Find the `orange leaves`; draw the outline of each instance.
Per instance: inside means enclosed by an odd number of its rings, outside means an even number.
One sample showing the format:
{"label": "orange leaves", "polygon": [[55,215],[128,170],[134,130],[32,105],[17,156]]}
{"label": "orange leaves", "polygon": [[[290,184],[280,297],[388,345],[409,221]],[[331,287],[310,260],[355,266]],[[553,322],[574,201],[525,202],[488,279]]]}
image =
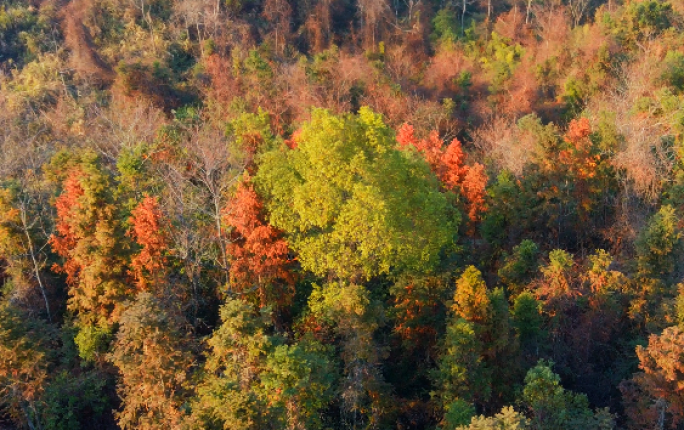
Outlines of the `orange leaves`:
{"label": "orange leaves", "polygon": [[[16,245],[16,226],[20,224],[20,211],[12,206],[10,192],[7,190],[0,189],[0,261],[9,257],[15,251]],[[3,269],[0,269],[0,280],[2,277]]]}
{"label": "orange leaves", "polygon": [[431,167],[439,169],[441,165],[442,149],[442,142],[436,130],[429,133],[428,139],[424,139],[418,142],[417,149],[424,154],[425,158],[431,166]]}
{"label": "orange leaves", "polygon": [[432,131],[427,139],[418,140],[415,136],[413,126],[405,123],[399,129],[397,133],[397,140],[401,148],[412,146],[423,155],[433,172],[437,175],[445,189],[452,190],[458,187],[462,196],[467,200],[466,209],[471,223],[475,223],[486,209],[485,202],[485,189],[488,179],[483,165],[476,163],[471,166],[464,165],[467,157],[464,152],[460,140],[454,139],[445,149],[437,131]]}
{"label": "orange leaves", "polygon": [[439,169],[441,164],[442,148],[442,142],[437,132],[436,131],[432,131],[427,139],[418,140],[415,136],[413,126],[405,123],[399,128],[397,135],[397,140],[403,150],[411,145],[418,150],[423,155],[433,171],[437,172]]}
{"label": "orange leaves", "polygon": [[407,123],[403,123],[397,132],[397,140],[401,148],[404,149],[409,146],[418,147],[418,141],[414,135],[414,127]]}
{"label": "orange leaves", "polygon": [[[676,427],[684,418],[684,364],[684,333],[675,325],[665,329],[660,336],[651,334],[647,348],[638,346],[636,350],[640,362],[639,366],[644,372],[636,375],[633,380],[640,390],[648,394],[650,398],[660,400],[650,405],[650,411],[638,411],[644,415],[650,413],[657,417],[658,409],[665,408],[672,417],[672,428]],[[628,410],[628,415],[634,415],[635,410]]]}
{"label": "orange leaves", "polygon": [[215,102],[225,103],[233,98],[238,89],[238,85],[231,72],[231,65],[229,61],[216,54],[212,54],[204,57],[204,69],[211,80],[211,86],[208,90],[209,94]]}
{"label": "orange leaves", "polygon": [[285,140],[285,144],[291,149],[296,149],[298,145],[298,141],[301,135],[301,129],[300,131],[299,129],[294,132],[290,138],[290,139]]}
{"label": "orange leaves", "polygon": [[259,200],[257,195],[250,185],[240,184],[235,195],[230,202],[229,210],[226,211],[224,220],[229,224],[234,227],[235,231],[243,237],[247,236],[262,224],[259,218],[260,214],[263,209],[263,205]]}
{"label": "orange leaves", "polygon": [[164,267],[164,260],[163,253],[167,246],[167,240],[162,230],[161,221],[162,215],[157,200],[149,196],[145,196],[140,204],[132,211],[132,215],[129,220],[132,226],[129,233],[142,248],[138,254],[132,258],[131,265],[133,275],[140,290],[146,290],[150,283],[149,276],[154,276],[160,272]]}
{"label": "orange leaves", "polygon": [[408,284],[395,299],[394,308],[397,312],[395,330],[406,343],[408,345],[414,347],[418,347],[429,339],[433,339],[436,335],[436,331],[432,325],[426,323],[438,310],[438,304],[428,295],[421,289],[416,289],[413,284]]}
{"label": "orange leaves", "polygon": [[587,118],[579,118],[581,119],[571,121],[565,136],[565,141],[569,144],[569,148],[560,152],[560,161],[569,169],[578,175],[579,179],[593,178],[597,172],[595,172],[600,156],[591,154],[592,146],[589,136],[591,132],[589,122]]}
{"label": "orange leaves", "polygon": [[484,213],[486,209],[485,202],[485,189],[488,179],[483,164],[476,163],[468,168],[467,169],[461,187],[463,194],[469,203],[468,206],[468,213],[469,219],[473,222],[479,219],[480,214]]}
{"label": "orange leaves", "polygon": [[465,177],[468,170],[468,167],[464,165],[466,156],[463,151],[461,143],[456,139],[454,139],[441,156],[440,163],[440,168],[438,172],[438,176],[447,189],[452,189],[461,184]]}
{"label": "orange leaves", "polygon": [[467,209],[469,220],[473,223],[479,220],[481,214],[486,211],[485,198],[486,192],[485,190],[488,179],[484,166],[480,163],[476,163],[471,166],[466,166],[465,163],[466,156],[462,148],[460,141],[454,139],[444,152],[441,158],[441,169],[439,173],[440,180],[448,188],[452,189],[456,187],[460,187],[461,193],[467,202]]}
{"label": "orange leaves", "polygon": [[[279,232],[264,220],[263,206],[252,186],[247,181],[239,185],[235,195],[224,212],[224,222],[233,226],[232,241],[228,249],[232,257],[230,272],[232,282],[241,291],[253,286],[258,288],[262,306],[266,305],[269,300],[266,285],[279,280],[291,285],[292,281],[287,266],[290,262],[288,255],[288,245]],[[279,291],[275,300],[281,300],[285,297]]]}
{"label": "orange leaves", "polygon": [[587,139],[591,132],[588,118],[583,117],[577,120],[572,120],[566,133],[565,140],[569,143],[579,149],[586,149]]}
{"label": "orange leaves", "polygon": [[65,273],[67,276],[67,282],[72,285],[76,282],[76,279],[80,266],[75,259],[70,258],[70,251],[76,247],[77,241],[77,237],[71,226],[72,211],[79,206],[79,198],[85,193],[80,183],[80,179],[82,172],[77,169],[73,169],[64,182],[62,194],[56,199],[55,206],[58,218],[55,227],[57,235],[52,235],[49,241],[54,252],[66,259],[61,267],[57,265],[53,265],[53,270],[59,273]]}
{"label": "orange leaves", "polygon": [[601,192],[602,188],[597,181],[597,177],[601,155],[595,152],[590,138],[591,130],[588,118],[581,118],[571,121],[564,139],[568,146],[565,150],[560,151],[559,160],[561,164],[574,180],[574,197],[578,203],[580,218],[585,221],[593,208],[594,200],[591,196]]}

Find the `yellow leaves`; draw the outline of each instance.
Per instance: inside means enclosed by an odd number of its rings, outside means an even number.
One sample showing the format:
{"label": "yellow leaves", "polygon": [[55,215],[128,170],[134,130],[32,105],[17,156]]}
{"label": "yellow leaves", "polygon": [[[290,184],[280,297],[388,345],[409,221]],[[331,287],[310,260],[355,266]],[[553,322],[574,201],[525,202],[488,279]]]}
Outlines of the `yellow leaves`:
{"label": "yellow leaves", "polygon": [[469,322],[480,323],[484,323],[488,321],[491,315],[491,303],[487,292],[487,288],[480,271],[473,266],[469,266],[457,281],[456,286],[456,291],[454,297],[454,304],[452,309],[456,316],[464,319]]}
{"label": "yellow leaves", "polygon": [[18,245],[18,241],[12,224],[16,221],[19,211],[15,209],[12,209],[4,214],[0,214],[0,239],[0,258],[1,258],[15,251]]}

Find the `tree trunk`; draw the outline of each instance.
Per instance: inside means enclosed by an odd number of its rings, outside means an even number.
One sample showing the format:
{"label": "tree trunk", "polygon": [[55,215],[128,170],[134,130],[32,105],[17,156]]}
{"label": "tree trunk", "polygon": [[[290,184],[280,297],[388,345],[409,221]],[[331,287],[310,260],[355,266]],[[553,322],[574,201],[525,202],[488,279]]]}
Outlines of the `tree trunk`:
{"label": "tree trunk", "polygon": [[461,24],[462,36],[464,36],[464,19],[466,12],[467,4],[467,0],[463,0],[462,15],[461,20]]}
{"label": "tree trunk", "polygon": [[37,260],[35,251],[32,240],[29,233],[28,228],[25,209],[22,204],[21,214],[22,228],[24,232],[27,239],[28,250],[32,260],[34,271],[35,276],[44,299],[49,322],[52,322],[51,312],[49,302],[47,295],[46,289],[40,275],[40,268]]}

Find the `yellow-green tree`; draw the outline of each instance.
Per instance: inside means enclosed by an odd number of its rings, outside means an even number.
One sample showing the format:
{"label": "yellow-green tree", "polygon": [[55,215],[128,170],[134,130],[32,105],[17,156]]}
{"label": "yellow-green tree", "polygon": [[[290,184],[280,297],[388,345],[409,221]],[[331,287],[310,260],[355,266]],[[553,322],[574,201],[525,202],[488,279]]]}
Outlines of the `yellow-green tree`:
{"label": "yellow-green tree", "polygon": [[455,228],[460,220],[460,215],[449,211],[446,198],[439,190],[438,181],[425,161],[415,155],[397,150],[393,131],[383,123],[382,116],[362,107],[358,115],[335,116],[325,110],[314,110],[310,121],[302,125],[295,149],[280,148],[263,155],[255,181],[257,189],[265,198],[271,223],[288,234],[291,247],[298,252],[302,267],[318,275],[333,275],[342,279],[359,279],[405,269],[423,272],[431,269],[437,264],[440,251],[454,241]]}
{"label": "yellow-green tree", "polygon": [[240,299],[228,299],[221,309],[221,324],[208,341],[209,350],[196,397],[191,404],[192,413],[185,421],[185,427],[190,429],[233,430],[305,430],[322,429],[321,413],[331,402],[337,377],[334,362],[330,357],[332,348],[321,344],[309,337],[287,344],[286,339],[278,334],[268,334],[271,330],[271,318],[266,308],[259,311],[252,305]]}
{"label": "yellow-green tree", "polygon": [[239,299],[229,298],[220,310],[221,324],[207,342],[209,348],[202,381],[198,387],[198,394],[192,406],[193,412],[188,422],[188,427],[194,429],[251,430],[266,428],[266,405],[258,394],[259,376],[263,369],[267,353],[271,346],[271,340],[266,332],[269,316],[264,312],[260,314],[253,306]]}

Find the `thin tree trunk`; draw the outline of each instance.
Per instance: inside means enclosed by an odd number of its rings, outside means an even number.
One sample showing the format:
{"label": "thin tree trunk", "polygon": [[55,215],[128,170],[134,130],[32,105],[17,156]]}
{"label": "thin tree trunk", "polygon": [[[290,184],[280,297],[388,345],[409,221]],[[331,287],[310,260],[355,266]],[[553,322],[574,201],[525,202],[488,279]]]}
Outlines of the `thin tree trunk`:
{"label": "thin tree trunk", "polygon": [[462,11],[461,24],[462,36],[464,36],[464,18],[466,13],[467,1],[468,0],[463,0],[463,6]]}
{"label": "thin tree trunk", "polygon": [[223,268],[222,268],[225,274],[226,286],[229,282],[227,249],[226,248],[223,239],[221,221],[221,206],[220,197],[215,193],[211,193],[215,195],[213,197],[215,209],[215,219],[217,231],[217,236],[221,253]]}
{"label": "thin tree trunk", "polygon": [[48,320],[52,322],[51,312],[49,302],[47,295],[46,289],[40,275],[40,268],[35,254],[35,250],[33,244],[28,228],[26,217],[26,211],[22,206],[21,214],[21,218],[23,230],[27,239],[28,248],[32,261],[34,269],[35,276],[45,302],[46,310],[48,316]]}

